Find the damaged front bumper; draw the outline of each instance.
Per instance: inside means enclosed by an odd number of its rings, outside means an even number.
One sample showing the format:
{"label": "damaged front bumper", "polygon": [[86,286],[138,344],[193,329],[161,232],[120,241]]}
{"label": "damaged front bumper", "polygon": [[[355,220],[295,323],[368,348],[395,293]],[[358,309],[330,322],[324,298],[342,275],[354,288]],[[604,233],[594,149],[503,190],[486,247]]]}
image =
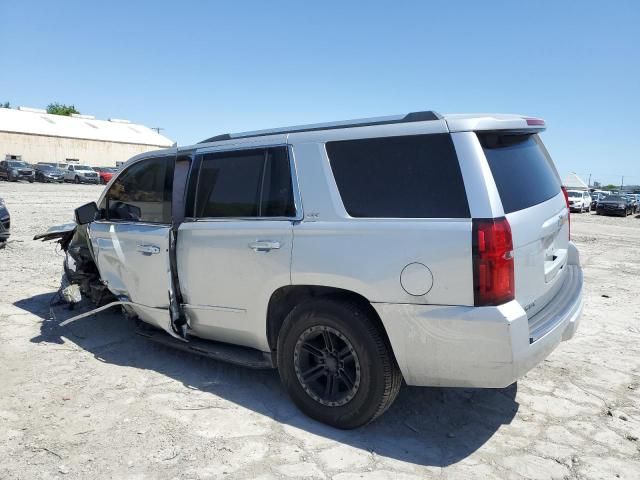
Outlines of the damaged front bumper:
{"label": "damaged front bumper", "polygon": [[[63,265],[67,280],[70,285],[77,285],[84,296],[89,298],[95,305],[100,306],[116,299],[102,282],[90,246],[87,236],[86,226],[78,226],[75,222],[51,227],[45,232],[34,236],[34,240],[51,241],[57,240],[62,250],[66,253]],[[64,299],[70,304],[77,303],[77,294]]]}

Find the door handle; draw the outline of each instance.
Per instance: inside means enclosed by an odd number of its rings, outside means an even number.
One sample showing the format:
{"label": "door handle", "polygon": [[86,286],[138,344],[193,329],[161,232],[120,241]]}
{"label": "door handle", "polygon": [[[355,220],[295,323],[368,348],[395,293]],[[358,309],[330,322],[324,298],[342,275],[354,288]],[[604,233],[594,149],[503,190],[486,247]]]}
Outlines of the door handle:
{"label": "door handle", "polygon": [[152,245],[137,245],[136,250],[144,255],[160,254],[160,249],[158,246]]}
{"label": "door handle", "polygon": [[257,252],[266,252],[270,251],[274,249],[280,249],[282,244],[278,241],[268,240],[258,240],[248,244],[249,248],[250,248]]}

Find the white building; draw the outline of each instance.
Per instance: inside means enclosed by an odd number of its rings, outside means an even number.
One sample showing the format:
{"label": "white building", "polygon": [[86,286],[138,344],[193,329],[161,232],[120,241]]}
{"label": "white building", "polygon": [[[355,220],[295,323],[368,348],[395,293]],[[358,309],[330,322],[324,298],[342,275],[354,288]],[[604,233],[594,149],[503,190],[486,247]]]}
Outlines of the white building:
{"label": "white building", "polygon": [[19,159],[34,164],[40,162],[77,162],[93,166],[115,166],[140,153],[173,146],[174,142],[145,126],[118,119],[100,120],[88,115],[80,115],[64,116],[47,114],[44,110],[20,107],[16,109],[0,108],[0,160],[9,159]]}

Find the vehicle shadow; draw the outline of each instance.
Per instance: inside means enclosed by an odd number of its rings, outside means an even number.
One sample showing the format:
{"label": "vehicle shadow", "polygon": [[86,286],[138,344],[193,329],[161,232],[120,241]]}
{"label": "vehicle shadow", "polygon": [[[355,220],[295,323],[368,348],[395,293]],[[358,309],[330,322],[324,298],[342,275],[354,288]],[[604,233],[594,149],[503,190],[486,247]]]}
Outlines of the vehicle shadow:
{"label": "vehicle shadow", "polygon": [[30,340],[35,343],[63,343],[71,341],[103,361],[114,365],[153,370],[181,382],[190,389],[196,389],[224,399],[282,423],[313,434],[372,452],[380,456],[420,465],[442,467],[458,462],[476,451],[503,425],[511,422],[520,405],[515,401],[517,384],[503,389],[471,389],[403,387],[397,400],[385,414],[370,425],[352,431],[342,431],[322,424],[310,419],[298,411],[282,388],[276,370],[250,370],[175,350],[155,343],[135,333],[135,325],[116,309],[79,320],[63,328],[58,325],[78,312],[59,306],[53,310],[55,319],[51,318],[49,303],[54,294],[43,294],[17,301],[15,305],[42,318],[40,334]]}

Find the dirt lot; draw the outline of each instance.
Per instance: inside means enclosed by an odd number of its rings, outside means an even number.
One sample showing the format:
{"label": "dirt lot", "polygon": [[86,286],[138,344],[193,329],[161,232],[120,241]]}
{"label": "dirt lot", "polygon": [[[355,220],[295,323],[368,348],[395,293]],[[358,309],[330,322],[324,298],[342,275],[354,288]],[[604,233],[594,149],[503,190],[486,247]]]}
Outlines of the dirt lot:
{"label": "dirt lot", "polygon": [[31,241],[32,236],[50,225],[69,221],[74,207],[97,197],[101,187],[80,185],[1,184],[0,191],[12,212],[12,238],[0,256],[0,479],[64,478],[267,478],[400,479],[429,478],[461,479],[486,478],[640,478],[640,218],[603,218],[592,214],[572,214],[573,238],[580,248],[586,281],[586,307],[578,334],[515,385],[502,390],[445,389],[404,387],[396,403],[380,420],[365,428],[347,432],[331,429],[302,416],[288,400],[275,371],[256,372],[170,350],[133,334],[133,325],[118,313],[103,314],[60,328],[58,323],[71,315],[63,306],[50,310],[49,303],[59,284],[62,258],[53,244]]}

